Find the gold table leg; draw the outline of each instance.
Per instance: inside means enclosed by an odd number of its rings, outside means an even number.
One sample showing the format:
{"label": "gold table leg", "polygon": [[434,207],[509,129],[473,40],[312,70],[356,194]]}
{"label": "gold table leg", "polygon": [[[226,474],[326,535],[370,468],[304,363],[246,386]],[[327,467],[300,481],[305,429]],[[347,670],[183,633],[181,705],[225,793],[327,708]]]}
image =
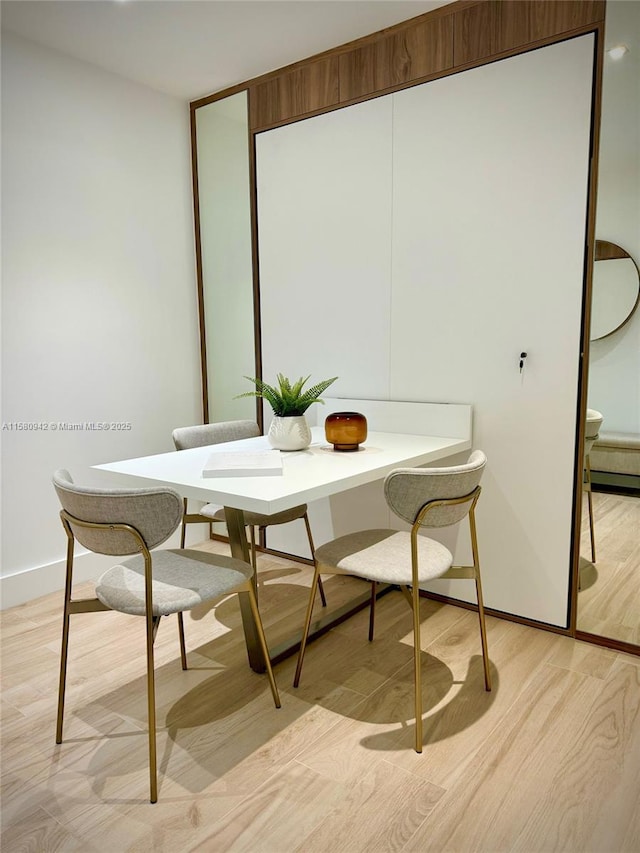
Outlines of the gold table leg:
{"label": "gold table leg", "polygon": [[[358,596],[315,621],[311,625],[308,641],[310,642],[361,610],[370,606],[371,594],[367,583],[368,592]],[[239,592],[239,598],[248,657],[251,668],[258,673],[264,673],[266,669],[260,645],[259,636],[251,610],[250,598],[246,592]],[[243,511],[229,507],[224,507],[232,557],[250,563],[250,552],[246,534]],[[300,647],[302,631],[288,639],[269,649],[270,659],[273,665],[296,653]],[[378,584],[377,598],[392,590],[392,585]]]}
{"label": "gold table leg", "polygon": [[[253,615],[249,595],[245,592],[238,593],[249,663],[254,672],[265,673],[266,667],[260,644],[259,635]],[[251,564],[248,542],[247,542],[243,511],[225,505],[225,515],[232,557]]]}

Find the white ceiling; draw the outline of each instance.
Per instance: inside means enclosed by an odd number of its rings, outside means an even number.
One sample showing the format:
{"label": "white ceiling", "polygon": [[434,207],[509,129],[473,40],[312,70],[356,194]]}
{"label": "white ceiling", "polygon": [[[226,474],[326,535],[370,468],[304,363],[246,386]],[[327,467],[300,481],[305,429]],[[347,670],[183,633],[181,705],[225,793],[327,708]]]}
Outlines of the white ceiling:
{"label": "white ceiling", "polygon": [[408,19],[445,4],[445,0],[3,0],[0,7],[2,27],[31,40],[167,93],[190,100],[198,98]]}

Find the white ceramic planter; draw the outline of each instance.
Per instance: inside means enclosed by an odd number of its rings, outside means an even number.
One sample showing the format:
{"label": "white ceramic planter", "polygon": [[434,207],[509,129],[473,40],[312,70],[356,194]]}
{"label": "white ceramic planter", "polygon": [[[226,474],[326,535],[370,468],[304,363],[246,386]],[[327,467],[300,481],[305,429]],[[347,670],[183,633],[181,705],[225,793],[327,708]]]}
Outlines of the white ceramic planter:
{"label": "white ceramic planter", "polygon": [[305,416],[298,416],[280,417],[274,415],[268,433],[268,439],[272,447],[285,451],[303,450],[311,444],[311,431]]}

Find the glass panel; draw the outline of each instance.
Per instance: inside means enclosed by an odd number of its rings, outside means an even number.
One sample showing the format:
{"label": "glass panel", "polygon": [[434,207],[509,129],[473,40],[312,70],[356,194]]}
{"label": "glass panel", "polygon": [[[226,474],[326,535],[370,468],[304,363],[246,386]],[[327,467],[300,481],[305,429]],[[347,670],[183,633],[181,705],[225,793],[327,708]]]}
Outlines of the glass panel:
{"label": "glass panel", "polygon": [[592,303],[591,340],[599,340],[619,329],[629,318],[637,305],[640,286],[640,281],[637,268],[630,257],[598,261],[594,264]]}
{"label": "glass panel", "polygon": [[256,408],[254,398],[232,399],[248,387],[242,376],[255,374],[254,312],[252,270],[248,116],[247,92],[241,92],[199,108],[196,113],[196,126],[200,227],[207,364],[209,422],[242,418],[255,419]]}
{"label": "glass panel", "polygon": [[[635,264],[640,262],[640,3],[611,1],[606,4],[601,126],[599,152],[596,224],[596,260],[594,266],[588,406],[602,415],[598,439],[587,445],[589,466],[584,475],[582,530],[580,554],[580,582],[577,601],[577,630],[608,639],[615,649],[617,643],[630,643],[640,650],[640,552],[637,547],[640,512],[640,309],[622,325],[638,294],[638,274]],[[624,44],[629,50],[616,60],[608,50]]]}

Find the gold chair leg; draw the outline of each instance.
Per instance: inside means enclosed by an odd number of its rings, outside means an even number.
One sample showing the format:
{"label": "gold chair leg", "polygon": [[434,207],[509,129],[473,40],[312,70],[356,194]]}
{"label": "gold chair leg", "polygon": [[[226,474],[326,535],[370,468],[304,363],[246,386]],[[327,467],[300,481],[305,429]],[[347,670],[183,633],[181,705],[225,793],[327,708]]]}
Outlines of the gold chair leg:
{"label": "gold chair leg", "polygon": [[322,607],[327,607],[327,603],[323,585],[322,580],[320,576],[318,576],[318,590],[320,595]]}
{"label": "gold chair leg", "polygon": [[65,611],[63,619],[63,626],[61,650],[58,702],[56,734],[56,744],[62,743],[63,725],[64,707],[66,680],[66,675],[68,652],[69,624],[70,618],[65,601]]}
{"label": "gold chair leg", "polygon": [[[315,563],[315,548],[310,525],[307,512],[303,517],[304,520],[312,558]],[[318,587],[323,608],[327,606],[327,602],[321,577],[318,575]]]}
{"label": "gold chair leg", "polygon": [[484,672],[485,686],[486,691],[491,691],[492,687],[491,685],[490,666],[487,641],[485,617],[482,592],[480,574],[478,569],[476,572],[476,585],[478,609],[482,648]]}
{"label": "gold chair leg", "polygon": [[590,531],[591,549],[592,563],[596,563],[596,557],[594,528],[593,505],[591,483],[591,475],[589,458],[587,456],[586,465],[586,473],[585,490],[587,491],[588,507]]}
{"label": "gold chair leg", "polygon": [[185,545],[186,531],[186,523],[184,517],[187,513],[187,500],[185,497],[183,500],[183,519],[181,527],[181,531],[180,548],[184,549]]}
{"label": "gold chair leg", "polygon": [[412,595],[408,586],[404,585],[400,585],[400,590],[408,604],[411,610],[413,610],[413,600]]}
{"label": "gold chair leg", "polygon": [[374,622],[375,618],[376,596],[377,583],[373,580],[371,583],[371,592],[369,616],[369,629],[368,640],[373,642],[374,634]]}
{"label": "gold chair leg", "polygon": [[419,587],[413,585],[412,590],[414,647],[414,671],[415,693],[415,751],[421,754],[423,737],[422,724],[422,703],[421,680],[421,653],[420,628]]}
{"label": "gold chair leg", "polygon": [[252,581],[254,591],[257,598],[258,592],[257,563],[255,528],[254,526],[249,526],[250,536],[250,561],[254,571],[251,579]]}
{"label": "gold chair leg", "polygon": [[254,590],[251,582],[248,586],[249,599],[259,641],[264,658],[266,671],[268,676],[272,694],[276,708],[280,708],[281,704],[278,691],[273,672],[268,648]]}
{"label": "gold chair leg", "polygon": [[293,686],[298,687],[300,678],[307,641],[310,629],[313,607],[319,579],[319,573],[316,565],[314,568],[314,574],[311,587],[309,600],[305,619],[305,623],[301,640],[296,669],[294,677]]}
{"label": "gold chair leg", "polygon": [[183,616],[183,612],[178,612],[178,623],[182,669],[187,671],[188,667],[187,664],[186,649],[184,627]]}
{"label": "gold chair leg", "polygon": [[73,539],[65,525],[67,536],[67,554],[64,602],[64,608],[60,665],[58,701],[56,732],[56,744],[62,743],[64,707],[66,684],[66,675],[68,655],[68,647],[70,620],[70,606],[72,586],[72,579],[74,544]]}
{"label": "gold chair leg", "polygon": [[150,785],[150,803],[156,803],[158,798],[157,781],[156,723],[154,662],[153,646],[154,636],[154,622],[152,617],[149,613],[146,618],[147,660],[147,683],[148,717],[149,759]]}
{"label": "gold chair leg", "polygon": [[475,518],[475,513],[473,507],[469,514],[470,531],[477,597],[483,658],[485,685],[486,691],[491,691],[491,682],[485,619],[482,590]]}

